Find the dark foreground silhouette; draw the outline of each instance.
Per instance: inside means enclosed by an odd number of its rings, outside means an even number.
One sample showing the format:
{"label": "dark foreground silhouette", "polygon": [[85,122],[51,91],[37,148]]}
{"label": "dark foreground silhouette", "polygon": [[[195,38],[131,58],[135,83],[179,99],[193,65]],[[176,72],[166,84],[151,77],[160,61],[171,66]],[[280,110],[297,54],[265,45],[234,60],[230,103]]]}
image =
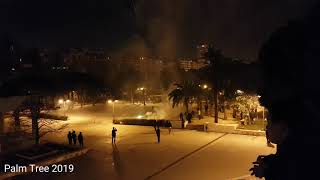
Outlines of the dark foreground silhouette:
{"label": "dark foreground silhouette", "polygon": [[320,137],[320,119],[319,94],[320,90],[319,85],[320,36],[319,19],[319,5],[312,14],[301,21],[291,22],[286,26],[275,31],[261,49],[259,57],[261,65],[263,69],[263,84],[260,90],[261,102],[270,111],[270,122],[267,129],[268,139],[273,143],[277,144],[277,153],[265,156],[259,156],[251,169],[253,175],[260,177],[265,177],[266,180],[271,180],[320,179],[318,172]]}

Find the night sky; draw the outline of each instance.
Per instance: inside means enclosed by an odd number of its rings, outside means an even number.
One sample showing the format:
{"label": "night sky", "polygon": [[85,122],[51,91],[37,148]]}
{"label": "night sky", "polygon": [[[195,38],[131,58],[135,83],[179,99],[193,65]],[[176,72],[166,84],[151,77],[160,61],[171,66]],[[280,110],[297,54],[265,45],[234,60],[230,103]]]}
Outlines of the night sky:
{"label": "night sky", "polygon": [[24,47],[105,47],[116,52],[129,51],[144,55],[151,54],[172,57],[184,57],[194,55],[194,46],[200,42],[212,42],[228,56],[250,58],[254,59],[262,43],[274,29],[284,24],[291,19],[302,19],[314,5],[317,0],[189,0],[135,0],[134,7],[131,0],[10,0],[0,0],[0,35],[7,33],[15,37]]}

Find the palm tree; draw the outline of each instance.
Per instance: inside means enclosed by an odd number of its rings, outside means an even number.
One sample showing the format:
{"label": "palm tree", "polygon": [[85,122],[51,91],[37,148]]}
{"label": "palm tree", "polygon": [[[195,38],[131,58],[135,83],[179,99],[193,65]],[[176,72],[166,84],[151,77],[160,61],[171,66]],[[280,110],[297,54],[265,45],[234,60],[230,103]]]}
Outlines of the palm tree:
{"label": "palm tree", "polygon": [[181,84],[175,84],[176,86],[177,87],[168,94],[169,98],[169,100],[172,100],[172,105],[173,109],[176,105],[182,104],[185,106],[186,110],[186,112],[189,112],[189,104],[191,100],[195,99],[199,99],[201,95],[201,89],[197,84],[193,82],[186,81]]}
{"label": "palm tree", "polygon": [[221,88],[221,77],[220,73],[224,71],[220,68],[222,68],[222,62],[223,62],[225,58],[220,50],[217,49],[211,45],[210,45],[208,49],[208,51],[205,55],[205,58],[209,60],[210,61],[210,65],[208,69],[207,68],[208,73],[212,76],[209,78],[212,82],[213,86],[213,94],[214,108],[214,112],[215,116],[214,121],[216,123],[218,123],[218,95],[219,91]]}

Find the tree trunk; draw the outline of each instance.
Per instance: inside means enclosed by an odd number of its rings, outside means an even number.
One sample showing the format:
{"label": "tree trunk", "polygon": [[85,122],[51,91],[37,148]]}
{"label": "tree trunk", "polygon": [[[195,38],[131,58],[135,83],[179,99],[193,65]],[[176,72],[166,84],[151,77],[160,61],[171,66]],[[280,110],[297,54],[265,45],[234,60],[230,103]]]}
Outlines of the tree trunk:
{"label": "tree trunk", "polygon": [[188,102],[183,103],[185,104],[186,112],[189,113],[189,109]]}
{"label": "tree trunk", "polygon": [[133,104],[134,104],[133,91],[133,90],[134,89],[130,88],[131,102]]}
{"label": "tree trunk", "polygon": [[19,109],[15,109],[17,110],[14,110],[13,114],[14,120],[15,130],[18,130],[16,131],[20,130],[20,118],[19,114],[20,116],[19,112],[20,113]]}
{"label": "tree trunk", "polygon": [[143,91],[143,101],[144,107],[146,104],[146,93],[144,89]]}
{"label": "tree trunk", "polygon": [[39,130],[38,119],[33,117],[32,118],[32,132],[34,139],[35,145],[38,145],[39,143],[39,138],[40,140],[39,135]]}
{"label": "tree trunk", "polygon": [[216,85],[213,90],[214,96],[213,101],[214,99],[214,122],[217,123],[218,123],[218,90]]}
{"label": "tree trunk", "polygon": [[225,100],[223,106],[224,116],[224,120],[227,120],[227,116],[226,107],[226,102]]}
{"label": "tree trunk", "polygon": [[39,122],[38,122],[40,114],[40,111],[38,107],[32,107],[31,110],[32,126],[32,134],[34,138],[35,145],[38,145],[39,143],[40,138],[39,131]]}

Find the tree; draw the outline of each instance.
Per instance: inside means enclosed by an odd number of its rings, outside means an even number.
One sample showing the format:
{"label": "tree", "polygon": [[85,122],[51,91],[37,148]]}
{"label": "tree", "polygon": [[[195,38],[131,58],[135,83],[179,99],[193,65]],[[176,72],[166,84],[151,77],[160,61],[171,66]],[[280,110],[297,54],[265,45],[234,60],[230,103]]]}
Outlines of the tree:
{"label": "tree", "polygon": [[197,99],[200,97],[201,93],[201,89],[197,83],[186,81],[181,84],[174,84],[176,85],[176,89],[172,90],[168,95],[169,96],[169,100],[172,100],[172,105],[173,109],[176,105],[182,104],[185,106],[186,110],[186,112],[189,112],[189,104],[191,100]]}
{"label": "tree", "polygon": [[[21,109],[26,112],[26,114],[30,113],[31,119],[32,137],[33,135],[34,139],[35,145],[38,145],[40,141],[40,138],[49,133],[58,132],[63,129],[68,125],[66,124],[59,125],[59,123],[61,119],[61,117],[55,116],[48,116],[48,114],[47,114],[50,110],[46,104],[46,97],[42,96],[32,96],[27,99],[27,100],[23,102],[20,109]],[[28,127],[28,123],[26,126]]]}
{"label": "tree", "polygon": [[17,108],[13,111],[13,115],[15,127],[16,131],[19,131],[20,127],[20,111],[21,111],[19,107]]}
{"label": "tree", "polygon": [[205,55],[206,57],[210,62],[210,64],[207,70],[208,74],[210,74],[211,77],[208,78],[212,81],[213,87],[213,92],[214,110],[214,115],[215,113],[214,122],[217,123],[218,123],[218,95],[220,87],[221,81],[220,76],[222,64],[225,58],[220,50],[216,49],[214,46],[210,45],[208,49],[208,51]]}
{"label": "tree", "polygon": [[32,131],[33,136],[36,144],[38,144],[41,136],[42,136],[48,132],[52,132],[55,130],[59,130],[64,127],[51,126],[59,121],[55,118],[50,118],[43,116],[41,112],[46,110],[50,110],[52,106],[48,105],[47,97],[60,96],[74,90],[76,91],[81,88],[85,90],[87,88],[100,87],[98,82],[93,79],[85,74],[80,73],[58,72],[33,72],[29,73],[23,74],[12,79],[4,84],[3,85],[0,90],[0,96],[10,97],[13,96],[26,96],[30,98],[22,104],[21,107],[29,112],[31,117]]}
{"label": "tree", "polygon": [[249,113],[252,109],[256,109],[259,105],[260,107],[259,99],[257,95],[251,95],[243,93],[241,93],[235,97],[234,102],[232,106],[235,108],[239,111],[246,115],[250,114]]}

